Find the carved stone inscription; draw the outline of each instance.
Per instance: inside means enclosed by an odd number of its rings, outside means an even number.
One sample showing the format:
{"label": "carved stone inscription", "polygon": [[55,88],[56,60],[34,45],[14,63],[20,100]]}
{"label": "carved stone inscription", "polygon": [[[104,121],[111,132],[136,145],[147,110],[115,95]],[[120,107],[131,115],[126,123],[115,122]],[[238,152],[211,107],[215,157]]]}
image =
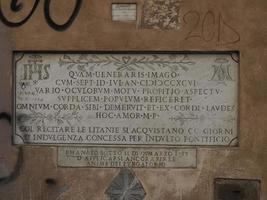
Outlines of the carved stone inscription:
{"label": "carved stone inscription", "polygon": [[234,54],[147,54],[49,54],[27,54],[15,54],[15,71],[14,86],[15,90],[14,117],[14,144],[28,143],[33,144],[71,144],[156,145],[237,145],[237,116],[238,56]]}
{"label": "carved stone inscription", "polygon": [[88,166],[93,167],[136,168],[184,168],[189,167],[191,168],[196,167],[196,149],[168,148],[124,148],[116,147],[118,148],[106,147],[59,147],[58,152],[58,165],[60,166],[83,167]]}

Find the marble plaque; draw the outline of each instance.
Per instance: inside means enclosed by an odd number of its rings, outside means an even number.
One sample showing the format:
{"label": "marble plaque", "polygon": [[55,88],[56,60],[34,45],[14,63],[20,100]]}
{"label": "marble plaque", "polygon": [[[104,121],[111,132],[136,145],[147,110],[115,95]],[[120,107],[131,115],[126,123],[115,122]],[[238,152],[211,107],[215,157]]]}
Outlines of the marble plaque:
{"label": "marble plaque", "polygon": [[112,20],[115,21],[135,21],[136,19],[137,8],[137,4],[119,3],[117,4],[112,4]]}
{"label": "marble plaque", "polygon": [[58,165],[66,167],[92,167],[115,168],[195,168],[197,164],[197,158],[196,149],[182,148],[124,148],[118,147],[114,148],[110,147],[58,147]]}
{"label": "marble plaque", "polygon": [[163,54],[155,53],[133,54],[97,53],[93,54],[69,53],[16,53],[14,57],[15,70],[14,75],[14,131],[14,144],[70,144],[123,145],[156,145],[160,146],[177,145],[211,145],[234,146],[238,144],[238,126],[238,55],[229,53],[211,54],[201,54],[193,53],[187,54],[179,53]]}

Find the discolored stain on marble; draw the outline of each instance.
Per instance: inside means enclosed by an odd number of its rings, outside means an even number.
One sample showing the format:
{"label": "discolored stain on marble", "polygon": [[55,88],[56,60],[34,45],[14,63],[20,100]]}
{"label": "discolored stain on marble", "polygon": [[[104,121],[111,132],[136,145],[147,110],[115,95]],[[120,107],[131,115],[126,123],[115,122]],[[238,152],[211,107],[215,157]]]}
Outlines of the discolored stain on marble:
{"label": "discolored stain on marble", "polygon": [[181,21],[180,23],[180,18],[181,0],[146,0],[144,4],[143,10],[142,23],[142,27],[144,28],[159,29],[172,29],[176,30],[180,29]]}

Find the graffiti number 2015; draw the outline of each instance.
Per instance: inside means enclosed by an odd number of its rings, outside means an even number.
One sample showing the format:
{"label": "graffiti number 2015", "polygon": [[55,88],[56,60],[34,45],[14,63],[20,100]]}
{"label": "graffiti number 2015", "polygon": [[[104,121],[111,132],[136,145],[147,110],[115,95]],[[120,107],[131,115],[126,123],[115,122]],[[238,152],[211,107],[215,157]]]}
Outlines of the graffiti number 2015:
{"label": "graffiti number 2015", "polygon": [[[223,45],[236,43],[240,41],[240,34],[236,31],[234,27],[231,26],[226,22],[221,13],[220,12],[217,16],[213,11],[210,11],[206,12],[203,16],[197,11],[193,10],[188,12],[183,16],[183,20],[186,25],[188,24],[191,27],[188,27],[189,31],[188,32],[185,39],[188,40],[194,38],[198,38],[206,42],[211,42],[209,41],[217,40],[218,43]],[[225,39],[224,35],[226,31],[227,31],[229,38]]]}

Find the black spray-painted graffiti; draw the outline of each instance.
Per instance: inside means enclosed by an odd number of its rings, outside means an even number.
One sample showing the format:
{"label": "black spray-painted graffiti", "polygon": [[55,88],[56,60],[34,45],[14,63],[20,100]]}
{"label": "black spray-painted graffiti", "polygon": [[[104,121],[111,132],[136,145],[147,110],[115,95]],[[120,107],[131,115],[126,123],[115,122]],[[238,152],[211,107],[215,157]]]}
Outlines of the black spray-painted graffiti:
{"label": "black spray-painted graffiti", "polygon": [[[72,13],[67,21],[63,24],[58,24],[53,20],[51,16],[50,9],[51,0],[44,0],[44,13],[45,19],[49,26],[54,29],[58,31],[63,31],[67,29],[73,23],[77,16],[80,10],[82,2],[82,0],[76,0],[75,6]],[[13,22],[6,18],[5,14],[4,16],[2,5],[0,0],[0,20],[6,25],[10,27],[18,27],[26,23],[31,17],[35,11],[40,1],[41,0],[35,0],[35,1],[31,10],[27,16],[21,20],[17,22]],[[16,13],[22,10],[23,8],[23,4],[22,2],[18,2],[18,0],[12,0],[10,4],[10,10]]]}

